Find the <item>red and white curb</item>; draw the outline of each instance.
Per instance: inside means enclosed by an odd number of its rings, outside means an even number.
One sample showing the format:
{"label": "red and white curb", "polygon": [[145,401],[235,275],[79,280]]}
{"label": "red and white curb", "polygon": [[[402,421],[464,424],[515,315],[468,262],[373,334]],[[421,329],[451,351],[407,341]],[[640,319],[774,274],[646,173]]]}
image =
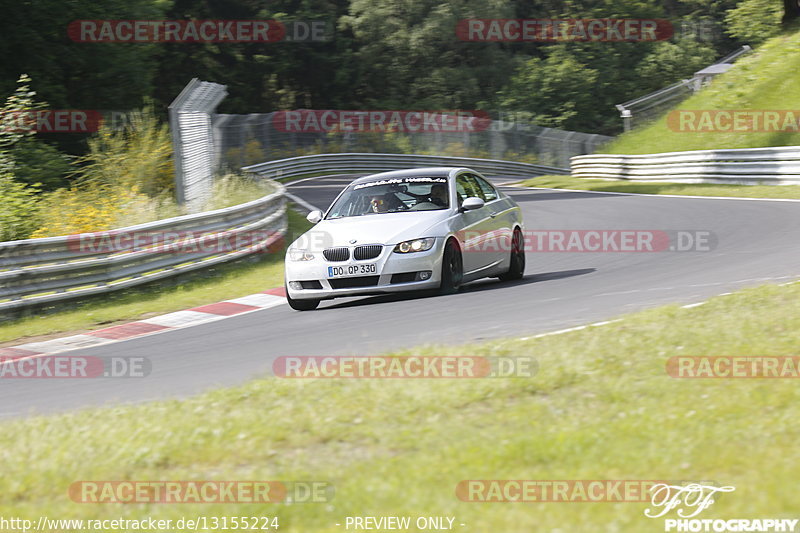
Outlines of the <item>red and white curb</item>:
{"label": "red and white curb", "polygon": [[37,342],[33,342],[0,349],[0,359],[18,359],[53,354],[65,351],[97,346],[215,321],[242,314],[278,306],[286,303],[285,289],[281,287],[238,298],[215,303],[97,330],[77,335]]}

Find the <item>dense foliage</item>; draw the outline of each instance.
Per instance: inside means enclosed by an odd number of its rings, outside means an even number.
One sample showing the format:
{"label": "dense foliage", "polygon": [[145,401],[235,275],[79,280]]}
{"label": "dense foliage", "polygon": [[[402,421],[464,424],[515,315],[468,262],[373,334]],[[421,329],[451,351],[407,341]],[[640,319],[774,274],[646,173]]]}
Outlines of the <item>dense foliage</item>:
{"label": "dense foliage", "polygon": [[[764,0],[591,0],[547,1],[457,0],[279,0],[267,3],[255,0],[107,0],[99,3],[94,0],[3,0],[0,78],[0,94],[10,93],[19,74],[28,73],[33,80],[32,88],[55,109],[127,110],[141,107],[146,98],[152,98],[161,113],[193,76],[229,85],[229,94],[220,112],[247,113],[297,108],[382,109],[509,109],[532,112],[555,124],[595,133],[615,133],[619,125],[613,105],[682,78],[745,42],[757,41],[776,31],[776,2]],[[244,19],[325,20],[331,24],[332,38],[326,42],[227,43],[189,44],[83,43],[71,41],[66,32],[70,22],[85,19]],[[588,18],[592,17],[664,18],[672,22],[675,34],[670,41],[659,43],[568,43],[462,42],[455,34],[458,21],[467,18]],[[66,150],[83,151],[81,146],[59,139]],[[591,100],[582,89],[590,82],[593,88]]]}
{"label": "dense foliage", "polygon": [[[99,195],[94,218],[78,227],[107,226],[117,216],[103,206],[168,196],[172,172],[168,134],[164,122],[168,105],[192,77],[228,85],[228,95],[218,112],[251,113],[288,109],[471,109],[517,112],[547,126],[603,134],[618,134],[621,124],[614,105],[683,79],[744,43],[757,44],[780,31],[781,7],[769,0],[491,0],[282,0],[267,3],[257,0],[1,0],[0,97],[6,99],[5,111],[39,108],[130,112],[148,106],[152,111],[132,116],[133,124],[95,134],[18,133],[5,130],[0,139],[0,205],[3,219],[0,240],[31,234],[50,234],[61,230],[61,214],[38,226],[37,217],[43,207],[59,213],[89,201],[84,195]],[[67,28],[77,20],[325,20],[331,37],[323,42],[227,43],[90,43],[73,41]],[[456,31],[459,21],[471,18],[511,19],[620,18],[669,19],[675,31],[671,38],[660,42],[469,42],[460,39]],[[245,146],[241,159],[260,159],[263,146]],[[36,203],[42,193],[52,195]]]}

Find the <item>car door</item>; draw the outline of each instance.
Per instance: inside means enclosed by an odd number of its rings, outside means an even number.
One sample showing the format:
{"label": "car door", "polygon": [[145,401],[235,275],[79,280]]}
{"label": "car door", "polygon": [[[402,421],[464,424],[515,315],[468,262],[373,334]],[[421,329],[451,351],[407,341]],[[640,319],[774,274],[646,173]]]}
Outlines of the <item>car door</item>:
{"label": "car door", "polygon": [[[486,205],[482,208],[462,212],[459,216],[461,217],[461,230],[458,237],[462,248],[463,266],[465,276],[480,271],[496,261],[497,251],[492,249],[494,243],[490,242],[493,237],[491,233],[493,222],[490,207]],[[456,176],[456,194],[459,209],[466,198],[475,197],[485,200],[484,194],[474,176],[469,173],[462,173]]]}
{"label": "car door", "polygon": [[484,178],[478,175],[472,175],[484,194],[484,199],[490,212],[489,215],[491,219],[489,224],[494,240],[494,247],[498,252],[499,256],[495,260],[503,260],[510,252],[513,233],[514,211],[513,206],[508,201],[503,199],[501,194]]}

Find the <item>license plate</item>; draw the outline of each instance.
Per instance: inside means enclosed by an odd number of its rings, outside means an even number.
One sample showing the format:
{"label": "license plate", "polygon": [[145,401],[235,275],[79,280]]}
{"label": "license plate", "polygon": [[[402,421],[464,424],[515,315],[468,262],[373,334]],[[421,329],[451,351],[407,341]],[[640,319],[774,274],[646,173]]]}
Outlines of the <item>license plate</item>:
{"label": "license plate", "polygon": [[328,266],[328,278],[334,278],[349,277],[373,274],[377,274],[377,269],[376,264],[372,263],[372,264],[337,266]]}

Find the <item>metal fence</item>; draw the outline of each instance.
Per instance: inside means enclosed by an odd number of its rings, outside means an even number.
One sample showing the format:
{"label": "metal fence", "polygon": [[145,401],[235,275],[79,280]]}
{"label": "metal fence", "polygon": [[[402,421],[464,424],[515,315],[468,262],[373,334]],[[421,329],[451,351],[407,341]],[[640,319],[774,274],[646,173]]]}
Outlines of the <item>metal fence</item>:
{"label": "metal fence", "polygon": [[208,82],[204,82],[194,78],[182,91],[169,106],[169,118],[174,152],[176,196],[178,203],[185,204],[189,212],[198,212],[210,197],[216,165],[214,158],[211,122],[211,114],[220,102],[227,94],[225,86]]}
{"label": "metal fence", "polygon": [[[238,115],[217,114],[213,116],[215,155],[222,168],[235,169],[261,162],[295,156],[328,153],[377,153],[410,154],[467,157],[515,161],[566,168],[572,156],[592,153],[612,138],[607,136],[547,128],[528,123],[511,114],[497,115],[495,119],[487,119],[477,131],[436,131],[414,132],[390,131],[285,131],[281,126],[281,118],[285,112]],[[326,113],[319,110],[303,110],[308,113]]]}
{"label": "metal fence", "polygon": [[648,155],[620,155],[602,154],[574,157],[571,165],[572,176],[582,178],[622,179],[636,181],[668,181],[690,183],[759,184],[800,184],[800,145],[785,147],[742,149],[707,150],[664,153]]}
{"label": "metal fence", "polygon": [[708,84],[714,76],[725,71],[736,59],[752,50],[749,46],[745,45],[717,61],[707,68],[697,72],[692,78],[680,81],[667,87],[646,95],[624,103],[615,105],[623,120],[624,130],[628,132],[631,128],[639,126],[656,118]]}
{"label": "metal fence", "polygon": [[277,184],[277,191],[257,200],[224,209],[182,216],[105,232],[4,242],[0,242],[0,319],[10,318],[14,312],[27,308],[53,304],[95,294],[103,294],[231,261],[253,254],[272,250],[281,243],[287,229],[285,210],[284,186]]}

